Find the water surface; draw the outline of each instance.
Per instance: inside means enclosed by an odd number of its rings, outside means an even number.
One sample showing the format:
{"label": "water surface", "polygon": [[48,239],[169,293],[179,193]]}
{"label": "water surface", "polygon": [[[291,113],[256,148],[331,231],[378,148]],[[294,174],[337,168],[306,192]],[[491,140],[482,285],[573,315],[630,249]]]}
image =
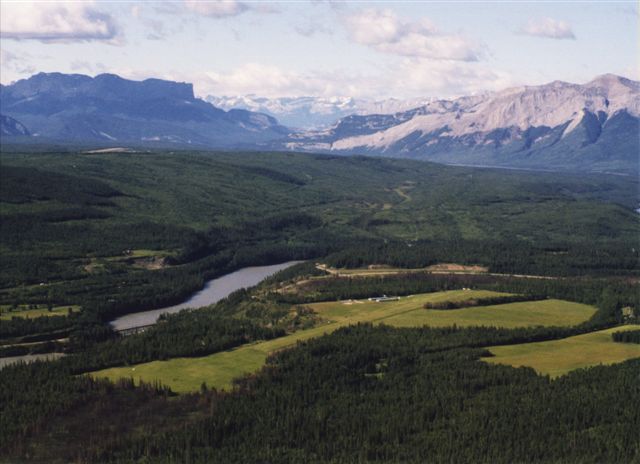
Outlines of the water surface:
{"label": "water surface", "polygon": [[157,309],[127,314],[111,321],[112,327],[117,330],[122,330],[156,323],[160,315],[166,313],[175,313],[188,308],[197,308],[210,305],[217,302],[237,290],[254,286],[263,280],[279,271],[294,265],[302,261],[292,261],[274,265],[248,267],[209,281],[205,285],[203,289],[195,293],[187,300],[180,304]]}

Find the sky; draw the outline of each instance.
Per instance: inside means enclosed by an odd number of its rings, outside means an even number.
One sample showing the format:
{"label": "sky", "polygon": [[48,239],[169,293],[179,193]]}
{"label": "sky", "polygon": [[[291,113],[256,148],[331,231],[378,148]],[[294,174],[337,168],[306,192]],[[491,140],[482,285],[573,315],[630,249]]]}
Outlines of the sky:
{"label": "sky", "polygon": [[107,72],[138,80],[153,77],[193,83],[196,96],[255,95],[268,97],[299,96],[346,96],[371,99],[433,97],[446,98],[497,90],[520,85],[535,85],[557,80],[584,83],[606,72],[640,80],[640,49],[638,1],[375,1],[195,1],[147,2],[113,1],[35,2],[0,0],[0,80],[4,85],[39,72],[58,72],[94,75]]}

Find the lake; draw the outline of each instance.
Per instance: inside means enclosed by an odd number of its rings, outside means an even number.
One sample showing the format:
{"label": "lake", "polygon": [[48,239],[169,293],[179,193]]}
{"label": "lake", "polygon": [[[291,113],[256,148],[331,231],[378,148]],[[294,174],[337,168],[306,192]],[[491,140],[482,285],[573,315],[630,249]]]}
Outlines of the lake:
{"label": "lake", "polygon": [[266,278],[278,272],[301,262],[302,261],[291,261],[274,265],[248,267],[211,280],[206,283],[203,289],[195,293],[187,300],[180,304],[157,309],[127,314],[111,321],[112,327],[116,330],[122,330],[156,323],[161,314],[178,312],[187,309],[193,309],[210,305],[219,301],[238,289],[254,286]]}

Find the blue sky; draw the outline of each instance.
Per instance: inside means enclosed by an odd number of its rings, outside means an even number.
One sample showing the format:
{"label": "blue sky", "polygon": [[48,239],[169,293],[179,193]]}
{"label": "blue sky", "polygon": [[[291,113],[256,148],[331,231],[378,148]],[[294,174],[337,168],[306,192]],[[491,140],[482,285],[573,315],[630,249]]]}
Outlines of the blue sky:
{"label": "blue sky", "polygon": [[193,82],[197,95],[330,96],[351,96],[370,98],[448,97],[500,89],[521,84],[539,84],[555,80],[585,82],[602,73],[613,73],[639,79],[638,3],[634,1],[606,2],[553,1],[521,2],[441,2],[413,1],[409,2],[301,1],[277,2],[208,1],[144,2],[111,1],[59,2],[51,1],[29,2],[2,0],[0,16],[1,82],[6,84],[39,71],[73,72],[93,75],[108,71],[135,79],[154,77]]}

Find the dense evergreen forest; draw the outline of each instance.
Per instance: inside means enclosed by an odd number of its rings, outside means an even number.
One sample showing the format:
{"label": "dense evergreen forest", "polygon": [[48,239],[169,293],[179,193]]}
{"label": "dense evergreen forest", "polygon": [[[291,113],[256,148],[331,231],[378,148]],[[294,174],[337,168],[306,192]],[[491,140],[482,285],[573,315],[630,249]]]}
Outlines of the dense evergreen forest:
{"label": "dense evergreen forest", "polygon": [[513,331],[484,329],[392,329],[387,327],[355,326],[309,342],[274,356],[259,375],[241,380],[231,394],[209,391],[204,384],[200,394],[174,397],[158,386],[134,387],[126,382],[115,385],[74,376],[63,364],[37,364],[7,368],[1,379],[0,397],[3,405],[3,451],[7,457],[31,456],[35,461],[128,462],[477,462],[635,462],[640,456],[638,433],[640,410],[640,388],[637,381],[640,360],[577,371],[552,382],[528,368],[517,369],[481,363],[482,346],[517,340]]}
{"label": "dense evergreen forest", "polygon": [[[272,153],[107,153],[1,153],[0,157],[0,309],[0,357],[56,351],[67,355],[55,361],[12,365],[0,370],[0,462],[461,462],[640,462],[640,361],[578,370],[554,380],[528,369],[482,363],[488,347],[560,339],[637,320],[640,303],[640,219],[636,213],[638,180],[622,177],[539,173],[451,167],[401,160]],[[161,385],[97,380],[83,374],[99,369],[181,357],[199,357],[282,336],[324,323],[307,305],[313,302],[433,292],[465,288],[507,292],[506,296],[443,303],[429,308],[442,310],[554,298],[594,305],[598,310],[591,319],[575,327],[401,329],[367,325],[351,326],[272,355],[261,372],[236,381],[231,391],[217,391],[203,384],[199,392],[178,395]],[[238,291],[213,306],[169,316],[144,332],[124,337],[114,332],[107,322],[119,315],[180,302],[208,280],[248,265],[276,264],[294,259],[307,260],[267,279],[256,288]],[[410,272],[384,276],[332,276],[317,268],[316,261],[338,268],[385,265],[416,269],[444,262],[485,266],[489,271],[473,274]],[[80,310],[22,318],[35,304],[45,308],[73,306]],[[638,343],[638,331],[619,331],[610,336],[617,343]]]}
{"label": "dense evergreen forest", "polygon": [[636,330],[637,331],[615,332],[612,335],[613,340],[617,342],[628,343],[640,343],[640,331]]}

